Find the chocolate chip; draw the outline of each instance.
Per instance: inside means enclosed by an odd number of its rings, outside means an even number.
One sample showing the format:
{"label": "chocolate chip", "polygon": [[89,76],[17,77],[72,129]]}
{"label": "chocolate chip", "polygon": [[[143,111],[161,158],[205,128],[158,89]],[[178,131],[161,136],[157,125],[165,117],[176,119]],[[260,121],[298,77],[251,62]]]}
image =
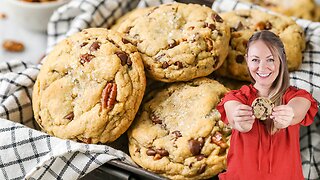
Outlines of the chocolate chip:
{"label": "chocolate chip", "polygon": [[157,56],[156,55],[155,60],[159,61],[164,55],[165,57],[165,54],[162,54]]}
{"label": "chocolate chip", "polygon": [[152,156],[156,155],[156,151],[150,148],[146,151],[146,153],[148,156]]}
{"label": "chocolate chip", "polygon": [[243,63],[245,59],[243,55],[237,55],[236,58],[236,62],[239,64]]}
{"label": "chocolate chip", "polygon": [[200,154],[202,146],[201,145],[202,143],[201,142],[197,140],[192,139],[190,140],[189,141],[189,149],[191,153],[195,156]]}
{"label": "chocolate chip", "polygon": [[205,158],[205,155],[201,154],[197,155],[194,157],[198,160],[196,161],[200,161]]}
{"label": "chocolate chip", "polygon": [[173,131],[172,134],[173,134],[177,137],[175,138],[182,137],[181,132],[177,130],[175,131]]}
{"label": "chocolate chip", "polygon": [[205,23],[205,27],[207,27],[211,29],[211,30],[215,30],[216,28],[217,27],[213,24]]}
{"label": "chocolate chip", "polygon": [[163,62],[165,63],[162,63],[162,68],[165,69],[169,67],[169,64],[167,62]]}
{"label": "chocolate chip", "polygon": [[91,144],[92,143],[92,139],[90,138],[83,138],[82,141],[87,144]]}
{"label": "chocolate chip", "polygon": [[163,149],[156,149],[156,153],[161,155],[162,157],[167,156],[169,156],[169,152],[167,150]]}
{"label": "chocolate chip", "polygon": [[235,28],[236,28],[237,31],[244,29],[244,27],[241,21],[239,21]]}
{"label": "chocolate chip", "polygon": [[130,41],[124,38],[122,38],[122,42],[125,44],[132,43]]}
{"label": "chocolate chip", "polygon": [[128,56],[127,63],[128,66],[131,66],[132,64],[131,58]]}
{"label": "chocolate chip", "polygon": [[247,49],[247,45],[248,41],[247,40],[243,40],[242,43],[245,49],[246,47]]}
{"label": "chocolate chip", "polygon": [[116,52],[115,54],[119,57],[121,61],[121,65],[124,66],[126,64],[127,64],[128,57],[126,53],[122,52]]}
{"label": "chocolate chip", "polygon": [[100,46],[99,42],[93,42],[89,49],[91,51],[95,51],[99,49],[100,47]]}
{"label": "chocolate chip", "polygon": [[129,34],[131,29],[133,28],[133,26],[129,26],[125,29],[124,33],[127,34]]}
{"label": "chocolate chip", "polygon": [[64,117],[64,119],[73,120],[74,118],[74,112],[72,112],[68,114]]}
{"label": "chocolate chip", "polygon": [[217,14],[212,14],[211,17],[213,20],[221,23],[223,22],[223,19]]}
{"label": "chocolate chip", "polygon": [[89,43],[87,42],[83,42],[80,46],[81,48],[87,45]]}
{"label": "chocolate chip", "polygon": [[192,30],[196,27],[193,26],[191,26],[186,29],[191,30]]}
{"label": "chocolate chip", "polygon": [[265,2],[265,6],[270,7],[276,7],[276,5],[270,2]]}
{"label": "chocolate chip", "polygon": [[194,162],[191,162],[188,167],[191,168],[193,167]]}
{"label": "chocolate chip", "polygon": [[153,123],[156,124],[162,124],[162,120],[157,116],[154,114],[152,114],[150,118]]}
{"label": "chocolate chip", "polygon": [[213,59],[214,63],[213,68],[216,68],[219,62],[219,56],[213,56]]}
{"label": "chocolate chip", "polygon": [[80,55],[80,62],[83,66],[83,64],[91,61],[95,56],[87,53],[85,54]]}
{"label": "chocolate chip", "polygon": [[198,168],[197,174],[203,174],[201,173],[205,172],[207,164],[206,166],[206,164],[202,164],[199,169]]}
{"label": "chocolate chip", "polygon": [[182,62],[178,61],[177,60],[174,64],[174,65],[178,66],[179,69],[183,68],[183,66]]}

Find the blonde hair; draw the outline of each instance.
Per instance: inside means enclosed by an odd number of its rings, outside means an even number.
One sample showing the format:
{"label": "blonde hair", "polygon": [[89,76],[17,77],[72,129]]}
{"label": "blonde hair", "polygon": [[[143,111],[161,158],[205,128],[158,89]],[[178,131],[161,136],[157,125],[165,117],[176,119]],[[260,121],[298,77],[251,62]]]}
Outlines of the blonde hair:
{"label": "blonde hair", "polygon": [[[286,90],[290,85],[289,73],[287,65],[286,56],[284,46],[282,42],[278,36],[272,32],[267,30],[263,30],[255,33],[251,36],[248,42],[247,47],[247,55],[251,44],[259,40],[264,42],[267,46],[271,52],[274,58],[280,60],[280,66],[279,73],[272,85],[270,94],[269,95],[269,99],[277,105],[283,104],[282,103],[282,97],[284,94]],[[249,72],[252,82],[255,83],[255,81]]]}

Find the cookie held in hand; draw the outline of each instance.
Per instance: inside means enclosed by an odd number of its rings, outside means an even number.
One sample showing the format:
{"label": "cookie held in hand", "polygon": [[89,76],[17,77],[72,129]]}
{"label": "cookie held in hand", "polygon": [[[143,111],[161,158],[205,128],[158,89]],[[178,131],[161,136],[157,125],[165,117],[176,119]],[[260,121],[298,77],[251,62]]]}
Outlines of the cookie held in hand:
{"label": "cookie held in hand", "polygon": [[272,109],[274,106],[273,102],[269,99],[264,97],[257,97],[253,102],[251,106],[253,109],[253,113],[256,118],[260,120],[264,120],[268,119],[272,112]]}

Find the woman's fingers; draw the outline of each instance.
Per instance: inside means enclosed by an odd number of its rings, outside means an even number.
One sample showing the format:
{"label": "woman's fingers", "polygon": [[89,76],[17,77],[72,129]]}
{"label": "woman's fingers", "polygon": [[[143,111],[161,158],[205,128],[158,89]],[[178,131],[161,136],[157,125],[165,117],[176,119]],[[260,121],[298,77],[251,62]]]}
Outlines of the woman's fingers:
{"label": "woman's fingers", "polygon": [[236,110],[243,110],[252,111],[252,107],[244,104],[240,104],[242,105],[237,106]]}
{"label": "woman's fingers", "polygon": [[253,115],[252,111],[244,110],[238,110],[237,112],[236,110],[236,115],[237,117],[248,116],[252,116]]}
{"label": "woman's fingers", "polygon": [[237,122],[250,122],[255,120],[255,118],[251,116],[248,116],[244,117],[236,117],[235,120]]}

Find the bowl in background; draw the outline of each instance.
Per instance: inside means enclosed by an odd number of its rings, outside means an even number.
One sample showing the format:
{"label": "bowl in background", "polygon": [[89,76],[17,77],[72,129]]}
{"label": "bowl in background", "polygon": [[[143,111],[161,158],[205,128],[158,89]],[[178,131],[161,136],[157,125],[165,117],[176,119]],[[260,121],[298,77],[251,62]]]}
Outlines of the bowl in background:
{"label": "bowl in background", "polygon": [[47,25],[52,14],[56,9],[70,1],[71,0],[60,0],[44,2],[28,2],[21,0],[6,0],[6,4],[8,5],[9,13],[10,18],[17,24],[23,28],[31,30],[38,31],[46,32],[47,28]]}

